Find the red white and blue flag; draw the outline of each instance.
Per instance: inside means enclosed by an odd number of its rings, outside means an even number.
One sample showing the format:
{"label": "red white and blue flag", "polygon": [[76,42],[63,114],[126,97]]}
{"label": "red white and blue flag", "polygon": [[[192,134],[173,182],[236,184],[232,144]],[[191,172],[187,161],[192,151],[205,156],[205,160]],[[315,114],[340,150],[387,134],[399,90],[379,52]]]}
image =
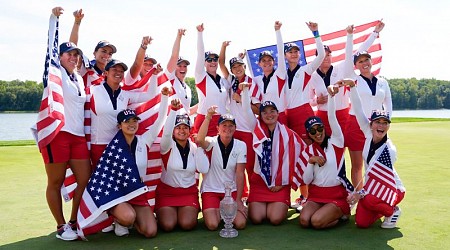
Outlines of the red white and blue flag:
{"label": "red white and blue flag", "polygon": [[375,161],[373,165],[367,170],[366,176],[366,183],[364,188],[368,193],[373,195],[382,200],[392,207],[397,198],[397,190],[395,178],[389,150],[386,144],[380,155]]}
{"label": "red white and blue flag", "polygon": [[[333,54],[333,65],[345,60],[345,50],[346,36],[347,34],[345,30],[338,31],[322,35],[321,38],[324,44],[329,46]],[[247,60],[251,74],[254,77],[261,75],[262,71],[258,64],[260,52],[267,50],[272,52],[272,55],[277,55],[277,50],[276,45],[270,45],[254,49],[247,50]],[[299,64],[303,66],[315,59],[316,47],[314,37],[303,39],[304,40],[291,41],[300,47],[300,53]],[[369,23],[357,26],[355,28],[353,35],[353,40],[354,48],[363,43],[370,35],[373,31],[373,27],[375,27],[380,21],[374,21]],[[378,36],[368,50],[372,57],[372,69],[374,75],[378,75],[380,71],[382,58],[382,49]],[[275,62],[275,69],[276,66],[278,62]]]}
{"label": "red white and blue flag", "polygon": [[94,233],[99,231],[112,223],[112,219],[107,215],[107,210],[121,203],[129,201],[129,200],[147,192],[147,188],[142,181],[133,155],[125,139],[122,131],[119,131],[108,145],[103,153],[95,170],[90,177],[88,184],[82,196],[77,216],[77,220],[79,229],[78,232],[82,238],[86,235]]}
{"label": "red white and blue flag", "polygon": [[43,83],[44,89],[36,126],[36,131],[35,138],[40,149],[48,145],[55,137],[64,125],[65,121],[63,92],[62,87],[61,67],[58,54],[58,30],[59,26],[58,17],[51,15],[49,23],[48,42],[43,78]]}

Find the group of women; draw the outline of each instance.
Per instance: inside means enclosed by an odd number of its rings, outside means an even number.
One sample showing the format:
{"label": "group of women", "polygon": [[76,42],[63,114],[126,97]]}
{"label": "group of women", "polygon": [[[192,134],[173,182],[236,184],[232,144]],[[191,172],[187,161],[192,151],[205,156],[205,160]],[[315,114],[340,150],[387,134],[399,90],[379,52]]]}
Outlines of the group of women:
{"label": "group of women", "polygon": [[[186,30],[178,30],[166,72],[145,52],[153,38],[144,36],[129,72],[126,64],[111,57],[118,49],[108,41],[99,41],[94,50],[95,60],[89,61],[77,46],[78,30],[84,15],[81,10],[74,12],[75,20],[70,42],[62,43],[59,51],[66,122],[56,137],[41,150],[48,178],[47,202],[57,224],[56,237],[63,240],[77,240],[76,226],[82,229],[84,225],[77,223],[77,212],[84,189],[92,182],[91,174],[107,156],[108,149],[118,143],[123,143],[132,161],[126,165],[138,172],[142,182],[146,175],[148,151],[162,130],[160,149],[162,164],[162,173],[155,193],[156,199],[154,212],[148,202],[149,193],[141,192],[103,209],[114,219],[113,229],[118,237],[129,234],[128,228],[132,226],[145,237],[155,237],[158,228],[168,232],[178,226],[184,230],[196,228],[198,214],[201,209],[207,229],[216,231],[220,222],[219,204],[225,193],[224,183],[230,181],[236,183],[231,192],[238,205],[238,212],[234,221],[235,228],[244,229],[248,218],[254,224],[259,224],[266,220],[275,225],[281,224],[286,218],[291,198],[291,190],[299,187],[306,200],[298,222],[304,227],[324,228],[336,225],[341,218],[350,214],[350,207],[357,202],[356,223],[358,227],[368,227],[381,217],[386,217],[381,227],[394,228],[401,211],[397,206],[406,192],[393,166],[396,159],[395,148],[387,136],[392,110],[388,82],[371,74],[371,55],[365,52],[384,26],[381,21],[357,53],[353,55],[353,26],[347,27],[346,60],[340,65],[331,65],[331,48],[322,44],[317,23],[305,23],[314,35],[317,48],[317,57],[305,66],[299,66],[299,46],[294,43],[283,44],[281,33],[282,22],[274,23],[278,53],[278,68],[274,67],[276,57],[269,51],[261,52],[258,63],[264,75],[253,78],[245,73],[244,53],[230,59],[228,69],[225,64],[226,47],[231,43],[225,40],[219,54],[204,49],[203,36],[204,24],[197,25],[198,37],[195,79],[199,102],[196,106],[190,107],[192,93],[184,80],[190,62],[180,56],[180,44]],[[59,191],[64,179],[67,164],[73,170],[77,183],[69,223],[64,219]],[[156,96],[160,100],[157,117],[142,135],[138,135],[140,117],[129,105],[148,101]],[[390,165],[386,171],[392,178],[384,182],[367,175],[388,154]],[[344,149],[349,147],[352,164],[352,184],[345,176]],[[89,109],[91,147],[89,152],[84,130],[85,107]],[[50,25],[55,25],[55,20],[64,12],[60,6],[52,10]],[[370,184],[362,182],[362,161],[366,164],[366,178],[371,180]],[[373,186],[390,185],[392,192],[387,193]],[[200,205],[197,173],[202,173]],[[162,85],[158,78],[164,73],[169,80]],[[190,120],[191,114],[197,114],[193,126]],[[361,75],[355,75],[354,66],[360,71]],[[223,76],[217,73],[219,66]]]}

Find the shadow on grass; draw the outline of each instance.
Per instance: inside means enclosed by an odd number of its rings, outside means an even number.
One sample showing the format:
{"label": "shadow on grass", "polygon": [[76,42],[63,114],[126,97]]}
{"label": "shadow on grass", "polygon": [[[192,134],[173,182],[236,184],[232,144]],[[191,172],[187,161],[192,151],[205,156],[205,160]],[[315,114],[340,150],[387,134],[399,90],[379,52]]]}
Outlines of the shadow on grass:
{"label": "shadow on grass", "polygon": [[298,225],[298,215],[290,208],[288,215],[288,219],[282,224],[278,226],[273,226],[267,223],[256,225],[248,224],[246,229],[239,231],[239,237],[232,239],[224,239],[219,236],[218,231],[208,231],[204,226],[203,219],[199,219],[199,224],[195,230],[187,232],[178,229],[169,233],[160,231],[154,239],[147,239],[138,234],[134,229],[130,230],[130,235],[126,237],[117,237],[112,233],[99,233],[88,237],[89,241],[66,242],[56,239],[54,233],[1,246],[0,249],[74,249],[78,250],[87,249],[170,249],[286,249],[393,249],[388,243],[393,239],[404,237],[398,229],[385,230],[380,228],[381,221],[366,229],[358,229],[354,224],[354,215],[347,222],[343,222],[334,228],[325,230],[303,229]]}

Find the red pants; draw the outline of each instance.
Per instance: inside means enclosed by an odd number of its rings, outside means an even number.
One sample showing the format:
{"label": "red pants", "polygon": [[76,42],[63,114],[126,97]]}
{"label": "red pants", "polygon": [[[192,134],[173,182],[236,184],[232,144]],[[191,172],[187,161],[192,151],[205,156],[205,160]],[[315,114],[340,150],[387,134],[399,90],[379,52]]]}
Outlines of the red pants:
{"label": "red pants", "polygon": [[[216,136],[218,132],[217,129],[218,123],[220,116],[221,115],[213,115],[211,120],[210,121],[208,128],[207,136]],[[205,115],[201,114],[199,114],[195,117],[192,133],[193,134],[199,133],[198,132],[202,124],[205,119]]]}
{"label": "red pants", "polygon": [[376,221],[383,216],[391,216],[394,211],[394,207],[401,202],[404,197],[405,193],[397,189],[397,200],[395,201],[393,206],[391,206],[385,202],[378,198],[370,194],[366,195],[364,198],[359,201],[357,207],[355,217],[356,225],[361,228],[367,228],[373,224]]}
{"label": "red pants", "polygon": [[[349,108],[345,108],[347,109],[337,110],[336,112],[336,116],[339,124],[344,135],[345,134],[346,125],[347,121],[349,118]],[[316,113],[317,116],[320,117],[324,124],[325,130],[327,135],[331,136],[332,132],[329,124],[328,117],[328,113],[329,112],[325,111],[318,110]]]}

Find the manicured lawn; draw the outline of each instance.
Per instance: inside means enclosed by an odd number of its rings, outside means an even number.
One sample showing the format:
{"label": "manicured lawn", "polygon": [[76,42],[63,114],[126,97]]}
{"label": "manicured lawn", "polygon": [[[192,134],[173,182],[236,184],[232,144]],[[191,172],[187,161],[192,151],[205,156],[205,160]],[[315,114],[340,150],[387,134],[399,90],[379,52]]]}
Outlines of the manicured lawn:
{"label": "manicured lawn", "polygon": [[[365,230],[357,229],[354,225],[354,218],[331,229],[320,231],[298,227],[298,215],[290,209],[288,219],[283,225],[275,227],[267,224],[256,226],[249,223],[247,228],[239,232],[239,236],[234,239],[221,239],[216,232],[206,231],[200,214],[199,225],[196,230],[189,232],[177,231],[170,233],[159,232],[155,239],[145,239],[132,230],[130,236],[123,238],[117,237],[113,234],[97,234],[89,237],[89,242],[64,242],[56,239],[54,233],[55,225],[45,200],[46,177],[41,157],[36,146],[0,146],[0,249],[182,249],[355,249],[446,249],[450,243],[449,236],[450,223],[448,190],[450,190],[450,148],[447,144],[450,140],[450,121],[433,121],[423,122],[419,121],[407,123],[393,123],[389,134],[397,147],[398,157],[396,168],[407,189],[404,201],[400,204],[403,212],[398,224],[398,228],[389,230],[379,228],[380,222]],[[299,194],[292,194],[293,199]]]}

